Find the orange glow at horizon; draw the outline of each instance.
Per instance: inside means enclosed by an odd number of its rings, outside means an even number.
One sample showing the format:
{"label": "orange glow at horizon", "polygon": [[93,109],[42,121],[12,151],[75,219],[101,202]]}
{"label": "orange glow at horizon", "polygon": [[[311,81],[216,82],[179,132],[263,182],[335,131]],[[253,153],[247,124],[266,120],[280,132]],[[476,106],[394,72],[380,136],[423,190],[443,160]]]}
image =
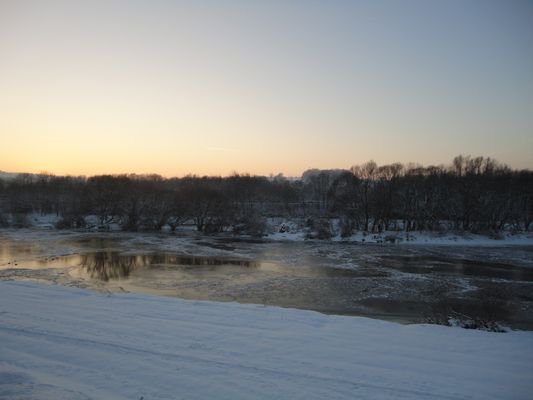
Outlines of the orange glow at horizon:
{"label": "orange glow at horizon", "polygon": [[195,1],[169,2],[160,0],[128,6],[113,0],[84,3],[66,1],[29,3],[7,0],[0,3],[0,170],[12,172],[50,172],[57,175],[136,174],[154,173],[164,176],[249,174],[299,176],[309,168],[349,168],[372,159],[380,164],[416,162],[426,165],[448,164],[458,153],[492,157],[515,168],[533,168],[533,79],[532,25],[527,17],[532,10],[521,4],[484,6],[474,3],[458,11],[456,3],[390,4],[387,12],[370,1],[339,3],[278,2],[232,1],[201,6]]}

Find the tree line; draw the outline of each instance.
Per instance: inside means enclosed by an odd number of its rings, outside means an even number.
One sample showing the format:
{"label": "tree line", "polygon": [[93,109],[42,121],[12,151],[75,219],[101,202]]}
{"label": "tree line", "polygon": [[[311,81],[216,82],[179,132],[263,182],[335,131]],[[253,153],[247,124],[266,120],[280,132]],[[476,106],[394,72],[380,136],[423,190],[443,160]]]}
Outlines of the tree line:
{"label": "tree line", "polygon": [[186,223],[205,233],[227,231],[258,236],[265,232],[267,218],[276,217],[301,221],[319,237],[327,238],[332,232],[331,220],[335,220],[342,236],[349,236],[357,231],[376,232],[388,231],[447,230],[478,232],[498,232],[503,230],[530,231],[533,224],[533,172],[529,170],[514,170],[490,158],[481,157],[457,156],[449,166],[425,166],[397,163],[379,166],[372,161],[343,170],[308,170],[298,179],[287,179],[281,175],[268,177],[237,174],[227,177],[188,176],[181,178],[164,178],[158,175],[104,175],[88,177],[56,176],[48,174],[20,174],[14,178],[0,180],[0,226],[26,227],[29,213],[55,214],[60,217],[57,228],[79,228],[104,227],[115,224],[128,231],[158,231],[165,227],[173,231]]}

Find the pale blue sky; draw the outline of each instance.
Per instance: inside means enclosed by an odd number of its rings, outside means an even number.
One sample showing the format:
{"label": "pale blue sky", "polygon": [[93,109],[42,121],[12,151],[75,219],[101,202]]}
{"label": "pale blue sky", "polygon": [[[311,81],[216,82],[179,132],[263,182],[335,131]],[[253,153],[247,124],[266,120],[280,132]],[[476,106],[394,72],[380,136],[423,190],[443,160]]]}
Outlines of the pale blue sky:
{"label": "pale blue sky", "polygon": [[296,176],[309,167],[343,168],[372,159],[380,163],[416,161],[425,164],[447,163],[459,153],[494,157],[517,168],[533,168],[533,1],[520,1],[128,1],[0,1],[0,170],[49,171],[56,173],[153,172],[169,176],[190,173],[225,175],[234,171],[264,174],[281,172]]}

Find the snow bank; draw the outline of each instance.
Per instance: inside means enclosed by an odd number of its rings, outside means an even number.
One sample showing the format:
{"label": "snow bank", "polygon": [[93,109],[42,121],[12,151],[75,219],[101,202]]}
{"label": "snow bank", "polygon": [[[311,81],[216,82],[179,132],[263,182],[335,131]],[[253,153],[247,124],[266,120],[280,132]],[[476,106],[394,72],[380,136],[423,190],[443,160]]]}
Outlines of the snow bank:
{"label": "snow bank", "polygon": [[[436,245],[443,246],[447,245],[458,246],[486,246],[493,247],[510,245],[515,246],[533,246],[533,232],[527,232],[513,233],[509,231],[503,231],[492,237],[485,234],[474,234],[466,232],[442,231],[443,232],[421,231],[408,232],[398,231],[385,231],[381,233],[370,233],[359,231],[348,237],[341,237],[338,219],[330,219],[331,231],[331,241],[340,241],[379,244]],[[267,233],[264,238],[273,241],[293,241],[300,242],[308,240],[310,229],[305,227],[305,220],[296,218],[292,219],[277,217],[267,218]],[[54,230],[57,223],[61,218],[55,214],[49,214],[31,213],[26,216],[23,225],[30,229],[39,230]],[[120,225],[115,223],[99,226],[97,215],[89,215],[84,218],[89,227],[86,231],[109,231],[116,232],[121,231]],[[178,228],[178,233],[197,233],[195,227],[191,225],[183,225]],[[168,233],[170,228],[166,225],[162,231]],[[0,233],[7,230],[0,228]],[[153,235],[159,232],[152,232]],[[329,241],[325,239],[321,241]]]}
{"label": "snow bank", "polygon": [[[529,246],[533,245],[533,233],[529,232],[521,233],[513,233],[506,231],[501,232],[495,238],[485,234],[476,234],[465,232],[444,231],[442,232],[420,231],[411,232],[395,231],[385,231],[381,233],[370,233],[359,231],[348,237],[341,237],[338,229],[332,229],[331,241],[336,241],[379,244],[433,245],[446,246],[487,246],[491,247],[512,245],[515,246]],[[277,241],[302,241],[307,240],[307,235],[305,229],[293,222],[283,222],[276,225],[270,224],[270,232],[265,237],[270,240]],[[334,225],[333,220],[330,224]],[[282,229],[288,227],[290,229]]]}
{"label": "snow bank", "polygon": [[445,245],[458,246],[498,246],[513,245],[524,246],[533,245],[533,234],[529,233],[513,234],[506,232],[502,232],[500,236],[496,239],[486,235],[461,232],[462,233],[446,232],[437,233],[435,232],[399,232],[391,231],[378,234],[367,234],[360,232],[352,236],[347,240],[351,241],[371,243],[389,243],[415,245],[437,245],[441,246]]}
{"label": "snow bank", "polygon": [[313,312],[248,305],[192,301],[132,294],[107,296],[79,289],[17,282],[0,282],[0,399],[141,399],[273,399],[527,399],[533,392],[533,332],[492,333],[426,325],[405,325],[354,317],[328,316]]}

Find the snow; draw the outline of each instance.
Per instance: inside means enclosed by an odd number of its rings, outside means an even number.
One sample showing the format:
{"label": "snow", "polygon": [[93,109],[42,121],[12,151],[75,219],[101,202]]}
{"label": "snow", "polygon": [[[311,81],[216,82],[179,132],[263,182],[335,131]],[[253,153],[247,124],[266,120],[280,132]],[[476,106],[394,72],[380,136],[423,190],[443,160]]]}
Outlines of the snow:
{"label": "snow", "polygon": [[404,325],[355,317],[327,316],[315,312],[240,304],[192,301],[135,294],[104,295],[80,289],[12,281],[0,283],[0,399],[164,399],[505,399],[529,399],[533,390],[533,332],[494,333],[428,325]]}
{"label": "snow", "polygon": [[8,172],[0,170],[0,180],[2,180],[6,181],[15,179],[19,174],[20,173]]}
{"label": "snow", "polygon": [[[337,219],[330,220],[332,228],[332,234],[331,241],[366,243],[374,244],[417,245],[460,246],[481,246],[485,247],[506,246],[533,246],[533,232],[512,233],[508,231],[502,231],[497,238],[486,235],[463,232],[445,231],[440,232],[422,231],[409,232],[397,231],[385,231],[381,233],[370,233],[359,231],[346,238],[341,237]],[[271,241],[301,242],[308,241],[304,220],[300,218],[289,219],[277,217],[267,218],[267,233],[264,239]],[[55,225],[61,218],[55,214],[29,213],[25,222],[34,230],[56,230]],[[88,230],[98,230],[98,218],[94,215],[85,216],[86,223],[93,228]],[[119,224],[114,223],[108,225],[106,230],[114,232],[122,231]],[[189,233],[196,229],[191,226],[179,226],[178,233]],[[8,229],[1,229],[0,233],[4,231],[13,231]],[[168,233],[168,227],[162,231]],[[320,240],[327,243],[327,240]]]}
{"label": "snow", "polygon": [[[459,246],[481,246],[488,247],[513,245],[516,246],[529,246],[533,245],[533,233],[529,232],[513,233],[506,231],[501,232],[497,238],[486,235],[463,232],[445,231],[441,232],[421,231],[410,232],[396,231],[385,231],[381,233],[371,233],[359,231],[348,237],[341,237],[338,229],[332,229],[332,234],[331,241],[353,242],[375,244],[418,245]],[[266,239],[274,241],[301,241],[308,240],[304,228],[294,222],[286,222],[276,224],[270,223],[270,233],[266,235]],[[290,228],[288,230],[280,229],[281,226]]]}
{"label": "snow", "polygon": [[462,233],[446,232],[437,233],[424,231],[420,232],[402,232],[390,231],[379,234],[375,234],[359,232],[348,239],[350,241],[373,243],[391,243],[390,240],[394,238],[394,244],[419,245],[460,246],[504,246],[509,245],[524,246],[533,245],[533,233],[512,234],[504,231],[498,239],[492,238],[486,235],[461,232]]}
{"label": "snow", "polygon": [[27,218],[29,224],[37,229],[55,229],[55,224],[62,218],[55,214],[30,213]]}
{"label": "snow", "polygon": [[[340,242],[350,242],[376,244],[415,245],[462,246],[481,246],[485,247],[504,246],[528,246],[533,245],[533,232],[519,232],[515,233],[508,230],[500,232],[497,236],[491,236],[484,234],[476,234],[465,232],[455,232],[451,230],[438,232],[430,231],[416,231],[412,232],[398,231],[386,231],[379,233],[374,233],[359,231],[348,237],[341,237],[338,219],[332,218],[330,222],[331,232],[331,241]],[[295,242],[308,240],[307,230],[304,219],[268,218],[268,233],[265,238],[272,241],[288,241]]]}

